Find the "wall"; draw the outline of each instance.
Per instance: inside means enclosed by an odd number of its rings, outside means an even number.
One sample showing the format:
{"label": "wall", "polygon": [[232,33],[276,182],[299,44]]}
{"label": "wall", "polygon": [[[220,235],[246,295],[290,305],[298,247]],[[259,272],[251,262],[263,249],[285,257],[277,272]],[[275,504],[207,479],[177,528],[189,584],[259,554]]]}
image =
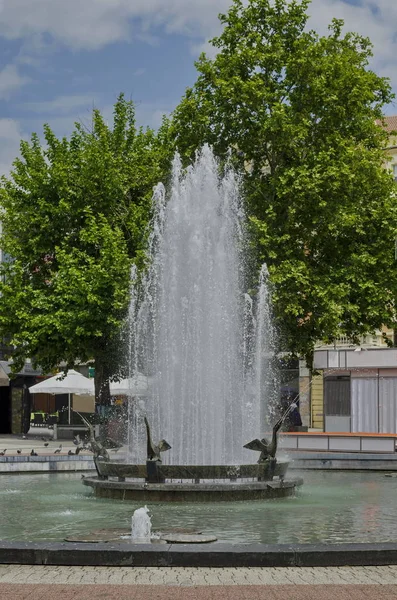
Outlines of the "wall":
{"label": "wall", "polygon": [[90,395],[79,395],[73,394],[73,410],[83,413],[95,413],[95,397]]}
{"label": "wall", "polygon": [[311,427],[314,428],[324,430],[324,416],[323,393],[323,374],[312,376],[311,395]]}
{"label": "wall", "polygon": [[307,368],[304,361],[300,361],[299,366],[299,409],[302,421],[302,425],[309,427],[311,426],[311,413],[310,409],[311,387],[311,377],[310,372]]}

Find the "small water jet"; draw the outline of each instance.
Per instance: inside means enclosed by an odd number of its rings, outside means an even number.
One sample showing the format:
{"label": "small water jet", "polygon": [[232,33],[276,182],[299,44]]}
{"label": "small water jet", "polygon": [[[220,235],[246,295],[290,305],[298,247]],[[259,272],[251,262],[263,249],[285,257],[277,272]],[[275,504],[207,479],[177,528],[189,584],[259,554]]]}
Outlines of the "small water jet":
{"label": "small water jet", "polygon": [[132,518],[131,527],[131,540],[135,543],[151,543],[151,519],[147,505],[134,511]]}

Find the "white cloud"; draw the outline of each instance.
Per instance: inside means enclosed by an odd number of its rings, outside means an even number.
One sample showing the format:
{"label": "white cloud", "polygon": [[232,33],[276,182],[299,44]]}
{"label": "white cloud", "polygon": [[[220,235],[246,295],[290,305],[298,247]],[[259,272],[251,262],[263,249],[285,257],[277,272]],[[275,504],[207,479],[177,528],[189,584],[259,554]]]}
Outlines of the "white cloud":
{"label": "white cloud", "polygon": [[[29,39],[34,46],[42,46],[46,35],[75,49],[96,49],[110,43],[135,37],[151,39],[156,27],[160,27],[167,33],[181,34],[195,39],[196,47],[219,31],[218,13],[227,11],[233,0],[49,0],[0,0],[0,35],[9,39]],[[312,22],[314,26],[320,28],[324,31],[333,16],[346,19],[347,27],[369,35],[376,44],[378,54],[390,59],[395,49],[395,44],[393,36],[397,17],[397,2],[390,0],[362,0],[360,5],[353,5],[340,0],[313,0],[309,10],[313,17]],[[378,10],[374,15],[373,6]]]}
{"label": "white cloud", "polygon": [[[0,36],[10,39],[23,39],[25,44],[42,47],[46,37],[75,49],[97,49],[113,42],[134,38],[152,40],[159,28],[169,34],[177,33],[192,38],[192,47],[195,52],[209,47],[205,45],[206,40],[219,32],[218,12],[226,12],[232,0],[40,0],[0,0]],[[393,0],[361,0],[360,5],[346,3],[342,0],[313,0],[308,12],[312,15],[311,26],[324,32],[332,17],[345,18],[347,28],[368,35],[373,40],[376,50],[375,66],[385,73],[397,79],[397,67],[393,64],[397,46],[394,36],[397,19],[397,3]]]}
{"label": "white cloud", "polygon": [[9,172],[13,161],[19,154],[19,147],[21,139],[24,137],[20,124],[16,120],[10,119],[0,119],[0,175],[7,175]]}
{"label": "white cloud", "polygon": [[[133,35],[140,37],[145,34],[150,36],[150,29],[159,26],[165,28],[167,33],[176,33],[194,37],[206,38],[212,35],[218,25],[217,14],[228,9],[231,0],[66,0],[0,0],[0,35],[10,39],[20,39],[48,34],[53,38],[75,49],[96,49],[113,42],[128,39]],[[140,24],[133,24],[131,30],[131,22],[138,19]]]}
{"label": "white cloud", "polygon": [[9,64],[0,72],[0,99],[8,99],[12,94],[15,91],[30,81],[29,77],[22,76],[15,65]]}
{"label": "white cloud", "polygon": [[[159,26],[168,33],[174,33],[205,40],[219,31],[218,13],[227,11],[233,0],[53,0],[0,0],[0,35],[9,39],[31,39],[31,45],[43,46],[43,35],[49,35],[56,40],[76,49],[95,49],[110,43],[133,37],[151,36],[151,30]],[[397,12],[397,4],[391,0],[362,0],[361,5],[348,4],[342,0],[312,0],[309,12],[313,15],[315,23],[323,29],[333,16],[345,18],[349,27],[369,33],[379,41],[388,42],[393,29]],[[379,10],[375,16],[371,9],[375,6]]]}
{"label": "white cloud", "polygon": [[[208,39],[219,33],[218,12],[227,12],[232,0],[0,0],[0,37],[22,40],[22,48],[14,63],[5,67],[0,73],[0,99],[5,98],[29,81],[19,70],[21,63],[32,66],[37,63],[37,56],[51,52],[56,45],[63,44],[75,50],[85,49],[94,50],[116,41],[138,39],[152,43],[156,35],[179,34],[189,38],[193,53],[203,50],[213,52],[207,43]],[[324,34],[333,16],[346,21],[346,28],[370,37],[375,47],[375,56],[371,65],[377,73],[391,78],[393,85],[397,90],[397,40],[395,25],[397,21],[397,2],[393,0],[361,0],[360,4],[351,4],[341,0],[313,0],[308,12],[311,16],[308,26]],[[85,93],[80,95],[60,96],[44,103],[32,103],[21,106],[46,117],[57,131],[70,132],[74,119],[80,120],[89,119],[93,105],[102,108],[99,98]],[[19,140],[21,136],[21,126],[15,121],[4,119],[0,122],[0,169],[4,170],[4,165],[9,165],[5,152],[13,158],[17,154]],[[159,124],[162,114],[169,112],[174,107],[148,103],[136,106],[138,122],[155,126]],[[24,122],[24,129],[30,130],[35,119]],[[111,119],[111,107],[104,107],[105,111]],[[132,74],[137,77],[143,73],[141,69]],[[40,130],[43,121],[41,116],[37,121]],[[8,136],[6,144],[1,141]],[[394,106],[390,110],[397,111]]]}
{"label": "white cloud", "polygon": [[[214,51],[207,43],[208,39],[219,33],[218,12],[227,12],[232,0],[0,0],[0,36],[10,39],[22,39],[25,49],[19,58],[20,62],[36,60],[34,55],[44,51],[50,44],[63,44],[75,50],[83,49],[94,50],[116,41],[138,39],[153,43],[156,35],[180,33],[190,39],[192,52],[196,54],[203,49],[213,55]],[[381,75],[389,76],[397,88],[397,62],[394,58],[397,52],[397,41],[395,37],[395,24],[397,20],[397,2],[393,0],[361,0],[360,4],[350,4],[343,0],[313,0],[308,12],[312,15],[310,26],[324,34],[333,16],[346,20],[346,28],[369,36],[375,45],[375,57],[371,66]],[[10,88],[23,84],[23,78],[13,66],[4,76]],[[0,95],[2,90],[0,77]]]}

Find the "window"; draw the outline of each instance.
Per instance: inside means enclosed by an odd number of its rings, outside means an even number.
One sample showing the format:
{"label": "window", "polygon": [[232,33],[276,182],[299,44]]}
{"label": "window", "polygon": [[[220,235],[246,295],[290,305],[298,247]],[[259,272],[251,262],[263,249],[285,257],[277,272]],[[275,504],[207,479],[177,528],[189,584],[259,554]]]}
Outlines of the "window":
{"label": "window", "polygon": [[329,376],[324,379],[324,407],[326,416],[350,416],[351,409],[350,406],[350,377],[346,376]]}

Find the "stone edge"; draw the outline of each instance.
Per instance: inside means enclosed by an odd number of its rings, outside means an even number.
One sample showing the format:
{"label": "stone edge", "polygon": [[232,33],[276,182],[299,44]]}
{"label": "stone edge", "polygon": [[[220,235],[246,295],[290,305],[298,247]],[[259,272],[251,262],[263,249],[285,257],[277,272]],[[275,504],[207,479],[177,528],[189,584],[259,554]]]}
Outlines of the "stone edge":
{"label": "stone edge", "polygon": [[392,543],[372,544],[347,544],[329,545],[325,544],[281,545],[249,544],[229,544],[217,543],[206,546],[199,546],[191,544],[169,544],[160,546],[143,544],[85,543],[72,543],[62,542],[46,543],[24,542],[9,542],[1,541],[0,546],[0,564],[48,565],[65,566],[80,566],[183,567],[287,567],[372,566],[397,565],[397,544]]}

